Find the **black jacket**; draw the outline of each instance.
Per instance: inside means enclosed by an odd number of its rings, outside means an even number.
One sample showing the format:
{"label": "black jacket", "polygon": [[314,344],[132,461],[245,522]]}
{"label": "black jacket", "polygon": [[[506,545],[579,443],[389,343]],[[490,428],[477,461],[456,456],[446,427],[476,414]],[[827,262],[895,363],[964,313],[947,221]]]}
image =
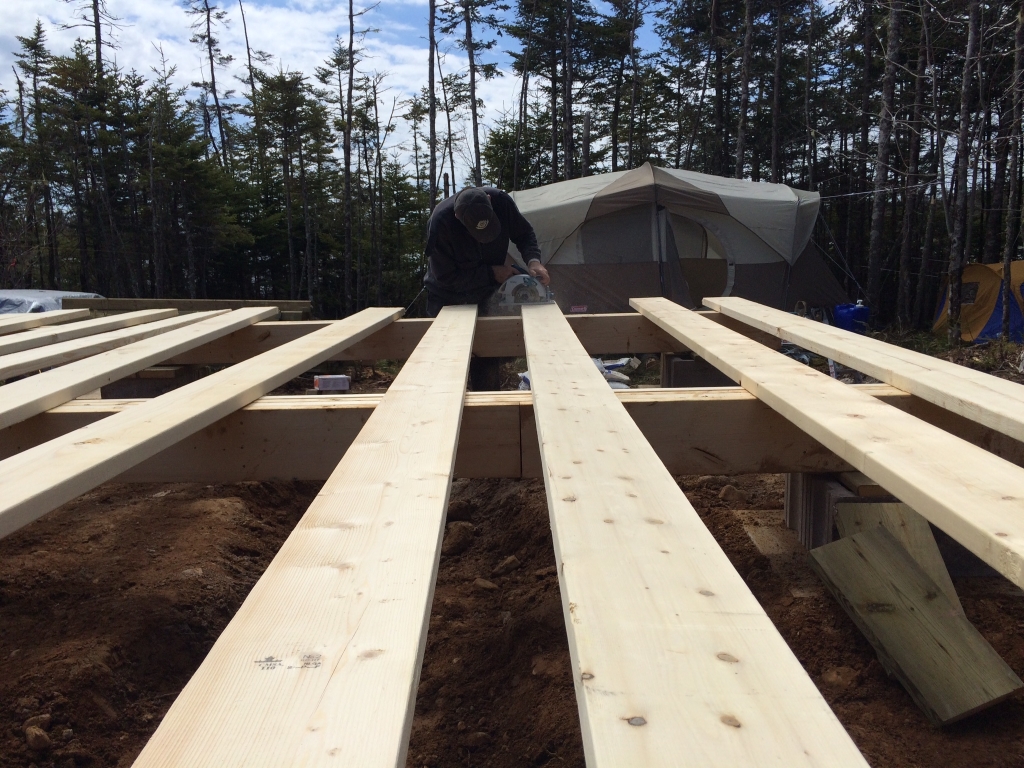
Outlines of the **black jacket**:
{"label": "black jacket", "polygon": [[540,259],[540,251],[533,228],[519,211],[510,195],[495,188],[483,188],[490,197],[492,207],[501,225],[501,232],[496,239],[488,243],[480,243],[474,239],[464,225],[456,219],[454,209],[455,196],[450,196],[435,207],[428,224],[426,251],[429,267],[423,282],[428,292],[444,303],[478,303],[486,300],[499,284],[494,278],[491,267],[504,264],[510,241],[515,243],[524,260]]}

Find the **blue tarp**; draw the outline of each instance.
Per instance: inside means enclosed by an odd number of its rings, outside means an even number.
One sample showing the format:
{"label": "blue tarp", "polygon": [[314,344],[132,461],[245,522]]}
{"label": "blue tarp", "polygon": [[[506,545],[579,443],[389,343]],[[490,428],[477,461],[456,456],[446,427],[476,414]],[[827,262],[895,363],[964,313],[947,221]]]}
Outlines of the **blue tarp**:
{"label": "blue tarp", "polygon": [[23,289],[0,290],[0,314],[42,312],[62,309],[62,298],[104,298],[98,294],[85,292]]}

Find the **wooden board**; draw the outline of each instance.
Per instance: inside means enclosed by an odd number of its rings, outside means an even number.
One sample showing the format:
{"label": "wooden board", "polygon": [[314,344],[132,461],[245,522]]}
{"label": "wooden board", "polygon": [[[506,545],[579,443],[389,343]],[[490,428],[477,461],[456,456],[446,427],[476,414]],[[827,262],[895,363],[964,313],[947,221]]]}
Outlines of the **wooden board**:
{"label": "wooden board", "polygon": [[271,307],[218,312],[190,316],[199,320],[188,325],[13,382],[0,387],[0,429],[5,428],[162,361],[166,357],[213,340],[276,314],[277,310]]}
{"label": "wooden board", "polygon": [[892,496],[887,491],[868,477],[864,473],[856,471],[840,473],[839,480],[843,485],[857,496],[869,498],[878,498]]}
{"label": "wooden board", "polygon": [[209,299],[141,299],[121,298],[117,299],[65,298],[62,304],[70,308],[84,308],[102,312],[121,312],[157,308],[173,308],[183,312],[222,310],[233,310],[256,307],[274,307],[281,311],[311,311],[311,302],[307,300],[281,300],[277,299],[259,300]]}
{"label": "wooden board", "polygon": [[367,309],[280,348],[218,372],[135,407],[109,417],[0,462],[0,536],[7,535],[63,503],[113,477],[253,401],[325,359],[339,349],[367,335],[400,315],[403,310],[392,308]]}
{"label": "wooden board", "polygon": [[135,763],[136,768],[325,766],[404,767],[442,537],[474,329],[476,306],[444,307],[335,471],[175,703]]}
{"label": "wooden board", "polygon": [[935,583],[884,526],[876,526],[811,551],[812,565],[875,649],[884,667],[898,679],[932,722],[938,725],[950,724],[1007,698],[1022,687],[1022,682],[962,614],[958,612]]}
{"label": "wooden board", "polygon": [[803,364],[755,343],[663,298],[632,299],[632,304],[668,332],[699,350],[699,354],[800,428],[888,490],[1017,585],[1024,584],[1024,470],[965,441],[883,403]]}
{"label": "wooden board", "polygon": [[16,352],[128,327],[156,321],[176,316],[178,311],[174,309],[135,311],[111,317],[104,317],[64,324],[57,327],[47,327],[30,330],[0,339],[0,356]]}
{"label": "wooden board", "polygon": [[836,505],[836,525],[842,538],[879,526],[885,527],[939,588],[957,611],[963,615],[963,609],[928,522],[906,505],[901,503],[841,503]]}
{"label": "wooden board", "polygon": [[30,313],[16,313],[0,315],[0,335],[4,335],[47,325],[63,323],[88,318],[90,313],[88,309],[63,309],[46,312]]}
{"label": "wooden board", "polygon": [[1024,386],[963,366],[773,309],[741,298],[727,297],[704,300],[705,304],[755,327],[834,360],[1017,439],[1024,440]]}
{"label": "wooden board", "polygon": [[[176,329],[202,321],[213,314],[208,312],[190,314],[98,334],[94,336],[57,343],[43,347],[17,352],[0,357],[0,381],[47,368],[63,365]],[[218,310],[217,315],[229,310]]]}
{"label": "wooden board", "polygon": [[556,305],[523,308],[523,321],[538,433],[587,765],[591,768],[606,766],[867,766],[865,761],[793,654],[592,362]]}

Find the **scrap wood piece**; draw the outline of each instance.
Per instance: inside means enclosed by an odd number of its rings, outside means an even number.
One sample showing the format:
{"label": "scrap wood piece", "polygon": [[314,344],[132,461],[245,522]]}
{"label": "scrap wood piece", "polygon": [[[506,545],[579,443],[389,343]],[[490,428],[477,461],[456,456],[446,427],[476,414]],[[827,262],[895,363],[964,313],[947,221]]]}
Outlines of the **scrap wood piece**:
{"label": "scrap wood piece", "polygon": [[930,720],[937,725],[947,725],[993,705],[1017,692],[1023,685],[1020,679],[885,527],[876,526],[811,551],[811,563],[840,604],[876,650],[880,661],[901,683]]}
{"label": "scrap wood piece", "polygon": [[1017,585],[1024,585],[1024,469],[798,362],[724,328],[665,298],[631,299],[633,306],[739,383],[750,392],[857,469],[862,471]]}
{"label": "scrap wood piece", "polygon": [[[75,361],[204,320],[216,313],[210,312],[171,317],[137,326],[101,333],[93,336],[61,342],[42,347],[15,352],[0,357],[0,380],[35,372],[45,368],[64,365]],[[221,314],[229,310],[220,310],[215,314]]]}
{"label": "scrap wood piece", "polygon": [[174,309],[153,309],[63,324],[55,327],[44,327],[26,331],[0,339],[0,355],[4,355],[114,330],[156,321],[176,316],[178,311]]}
{"label": "scrap wood piece", "polygon": [[704,298],[704,304],[725,314],[826,357],[1019,440],[1024,440],[1024,386],[992,375],[865,336],[809,320],[738,297]]}
{"label": "scrap wood piece", "polygon": [[275,317],[278,312],[274,306],[231,311],[223,310],[201,314],[187,325],[25,378],[0,387],[0,429],[6,428],[162,361],[171,356],[230,334],[259,321]]}
{"label": "scrap wood piece", "polygon": [[63,309],[44,312],[30,313],[16,313],[0,316],[0,335],[4,335],[47,325],[65,323],[88,318],[91,312],[87,309]]}
{"label": "scrap wood piece", "polygon": [[522,315],[539,441],[587,766],[866,766],[865,761],[809,677],[585,351],[557,306],[524,306]]}
{"label": "scrap wood piece", "polygon": [[963,615],[963,609],[928,522],[908,506],[898,503],[852,503],[836,505],[836,524],[841,537],[848,537],[873,527],[882,526],[886,528],[936,584],[959,613]]}
{"label": "scrap wood piece", "polygon": [[891,494],[863,473],[858,471],[851,471],[839,473],[839,480],[845,487],[859,497],[870,498],[890,498]]}
{"label": "scrap wood piece", "polygon": [[358,341],[403,314],[400,308],[370,308],[339,321],[312,334],[194,382],[28,450],[0,462],[0,538],[8,534],[57,507],[248,404],[335,353],[339,349]]}
{"label": "scrap wood piece", "polygon": [[405,764],[453,468],[475,324],[476,306],[444,307],[327,482],[175,703],[135,763],[135,768],[195,768],[304,766],[401,767]]}

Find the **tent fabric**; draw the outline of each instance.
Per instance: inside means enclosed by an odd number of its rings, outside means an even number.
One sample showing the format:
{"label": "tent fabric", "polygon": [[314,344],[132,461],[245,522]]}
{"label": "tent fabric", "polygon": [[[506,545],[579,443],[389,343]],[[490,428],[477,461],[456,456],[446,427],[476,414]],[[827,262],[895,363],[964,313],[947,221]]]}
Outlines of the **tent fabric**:
{"label": "tent fabric", "polygon": [[[659,167],[646,163],[637,169],[581,178],[511,193],[522,213],[535,228],[544,263],[552,274],[556,299],[566,312],[570,306],[601,306],[600,312],[629,312],[628,299],[632,296],[664,295],[688,306],[698,306],[706,295],[739,295],[789,310],[798,299],[817,305],[847,302],[845,293],[824,262],[791,268],[802,261],[821,261],[821,255],[809,245],[820,202],[818,193],[800,191],[781,184],[757,183]],[[795,293],[789,278],[798,271],[802,277]],[[603,283],[615,273],[617,284]]]}
{"label": "tent fabric", "polygon": [[[983,264],[973,263],[965,266],[962,279],[961,335],[962,341],[975,342],[1001,338],[1003,303],[1002,298],[1003,264]],[[1021,291],[1024,280],[1024,260],[1011,263],[1010,280],[1011,293],[1010,318],[1010,338],[1017,343],[1024,343],[1024,296]],[[949,292],[947,286],[933,325],[933,331],[937,333],[947,331],[949,321],[948,310]]]}

